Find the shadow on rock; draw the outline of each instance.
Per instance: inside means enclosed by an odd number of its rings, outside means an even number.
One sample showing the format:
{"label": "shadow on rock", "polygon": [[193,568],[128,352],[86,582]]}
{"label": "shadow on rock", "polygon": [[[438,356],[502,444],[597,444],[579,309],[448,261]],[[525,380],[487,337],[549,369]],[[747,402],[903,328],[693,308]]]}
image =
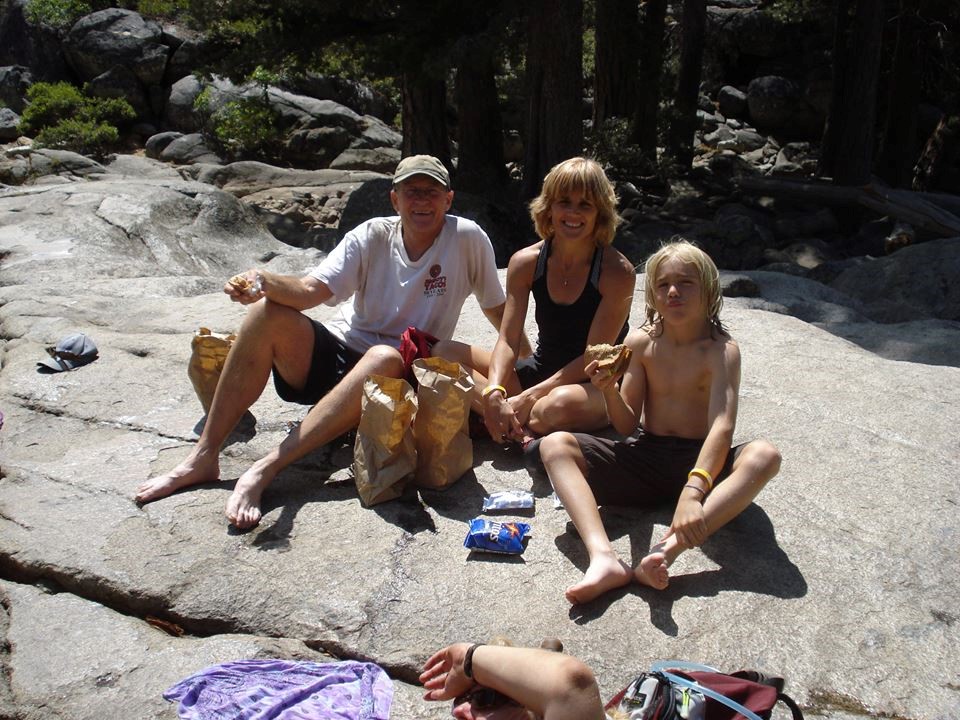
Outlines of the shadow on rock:
{"label": "shadow on rock", "polygon": [[[445,490],[420,489],[420,497],[425,505],[445,517],[467,523],[482,513],[483,501],[487,494],[485,488],[479,483],[475,471],[471,468],[452,485]],[[475,465],[477,460],[475,455]]]}
{"label": "shadow on rock", "polygon": [[[433,519],[420,500],[414,487],[408,486],[402,496],[395,500],[376,505],[370,508],[386,521],[413,535],[423,532],[436,533],[436,526]],[[443,493],[433,493],[439,495]]]}
{"label": "shadow on rock", "polygon": [[[246,443],[253,439],[256,435],[256,418],[249,410],[244,412],[237,424],[226,440],[223,446],[224,447],[239,443]],[[192,430],[198,437],[202,434],[208,416],[205,414],[196,424]]]}
{"label": "shadow on rock", "polygon": [[[670,585],[664,590],[660,591],[634,584],[605,594],[593,601],[571,609],[571,619],[582,624],[601,617],[612,602],[630,592],[649,601],[652,624],[668,635],[675,636],[679,630],[672,616],[672,605],[680,598],[717,596],[723,591],[751,592],[785,599],[803,597],[809,588],[802,574],[777,543],[773,526],[766,512],[756,504],[751,504],[744,512],[710,538],[700,550],[718,565],[719,569],[671,576]],[[633,509],[601,508],[601,517],[612,541],[629,534],[631,546],[630,566],[635,566],[647,553],[651,543],[658,539],[650,536],[654,521],[669,525],[672,515],[667,511],[659,511],[638,523],[628,512]],[[587,553],[571,522],[565,534],[556,539],[556,545],[579,570],[585,571],[588,565]]]}

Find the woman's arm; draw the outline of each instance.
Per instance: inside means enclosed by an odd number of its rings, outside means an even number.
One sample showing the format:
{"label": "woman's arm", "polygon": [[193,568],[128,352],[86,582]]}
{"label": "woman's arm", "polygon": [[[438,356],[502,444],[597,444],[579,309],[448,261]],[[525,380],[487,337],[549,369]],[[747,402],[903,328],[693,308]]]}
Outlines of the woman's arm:
{"label": "woman's arm", "polygon": [[497,690],[547,720],[603,720],[604,714],[595,678],[587,666],[571,656],[539,649],[482,645],[475,648],[471,657],[472,678],[467,677],[464,671],[465,657],[470,646],[460,643],[443,649],[430,658],[425,665],[420,679],[427,691],[424,696],[426,700],[451,700],[477,684]]}
{"label": "woman's arm", "polygon": [[519,251],[512,256],[508,266],[506,282],[506,299],[497,341],[491,355],[487,387],[498,386],[505,388],[504,392],[497,390],[487,393],[484,397],[484,421],[492,438],[499,442],[509,438],[522,437],[523,430],[512,407],[506,400],[507,394],[521,390],[516,380],[515,366],[520,350],[525,344],[524,326],[539,248],[539,244]]}

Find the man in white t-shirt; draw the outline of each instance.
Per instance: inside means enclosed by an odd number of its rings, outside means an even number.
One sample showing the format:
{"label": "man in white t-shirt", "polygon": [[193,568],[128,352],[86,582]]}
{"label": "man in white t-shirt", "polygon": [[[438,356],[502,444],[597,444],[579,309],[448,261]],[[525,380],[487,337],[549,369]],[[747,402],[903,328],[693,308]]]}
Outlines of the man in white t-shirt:
{"label": "man in white t-shirt", "polygon": [[[310,273],[302,278],[249,269],[242,277],[245,282],[228,282],[223,288],[233,301],[251,306],[224,367],[202,434],[188,458],[167,474],[148,480],[137,489],[136,500],[143,503],[162,498],[185,486],[219,480],[219,449],[245,411],[259,398],[272,372],[277,393],[285,400],[313,406],[300,424],[278,446],[241,475],[226,506],[225,516],[238,528],[249,528],[259,523],[261,493],[284,467],[355,427],[359,423],[363,381],[372,373],[402,378],[406,371],[398,348],[402,331],[412,325],[443,340],[452,337],[465,297],[474,293],[486,317],[498,329],[506,297],[497,274],[493,249],[484,231],[472,221],[447,214],[453,199],[448,172],[436,157],[420,155],[403,159],[397,167],[390,199],[399,217],[371,219],[356,228]],[[322,325],[301,312],[322,304],[341,305],[341,316]]]}

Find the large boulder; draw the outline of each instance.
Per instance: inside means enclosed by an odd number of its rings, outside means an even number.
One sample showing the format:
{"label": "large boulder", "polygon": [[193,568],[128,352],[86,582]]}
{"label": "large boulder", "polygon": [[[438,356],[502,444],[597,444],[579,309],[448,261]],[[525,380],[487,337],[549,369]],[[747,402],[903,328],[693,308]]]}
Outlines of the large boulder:
{"label": "large boulder", "polygon": [[873,309],[871,316],[877,321],[902,322],[914,318],[927,317],[960,322],[960,287],[957,282],[960,272],[960,238],[950,238],[921,243],[907,247],[890,256],[874,258],[847,269],[830,282],[830,286],[844,293],[857,298]]}
{"label": "large boulder", "polygon": [[361,115],[371,115],[386,123],[391,123],[400,109],[385,96],[364,83],[336,76],[322,75],[310,72],[302,76],[283,79],[283,87],[295,93],[323,100],[331,100],[348,107]]}
{"label": "large boulder", "polygon": [[73,69],[82,81],[89,81],[119,65],[127,66],[145,87],[161,84],[166,66],[168,49],[162,42],[162,30],[157,23],[144,19],[138,12],[117,8],[108,8],[83,17],[74,24],[64,40],[64,49]]}
{"label": "large boulder", "polygon": [[117,98],[127,100],[139,118],[153,117],[155,113],[145,88],[138,78],[129,67],[122,65],[115,65],[110,69],[91,79],[87,85],[87,92],[94,97],[107,98]]}
{"label": "large boulder", "polygon": [[[960,323],[916,320],[890,327],[869,322],[842,291],[778,273],[751,273],[757,297],[726,298],[723,314],[744,356],[737,441],[768,436],[783,452],[783,469],[741,516],[673,564],[666,592],[632,586],[571,609],[562,590],[581,577],[587,557],[565,511],[553,507],[549,486],[527,474],[520,450],[474,441],[474,468],[446,492],[410,490],[398,500],[365,509],[346,474],[353,448],[331,445],[289,466],[264,494],[264,521],[248,533],[229,530],[221,512],[237,476],[286,436],[307,410],[281,402],[269,387],[252,409],[256,421],[231,437],[220,458],[222,479],[139,508],[131,499],[137,483],[175,465],[192,448],[202,411],[185,372],[196,327],[236,329],[245,311],[221,293],[224,278],[251,266],[298,274],[318,262],[320,252],[291,249],[271,238],[243,202],[209,185],[150,175],[141,161],[111,164],[93,180],[0,193],[0,397],[6,420],[0,434],[0,595],[0,713],[9,718],[174,717],[158,696],[171,683],[215,662],[255,657],[318,659],[317,647],[343,659],[370,659],[388,670],[396,684],[395,720],[437,718],[450,708],[421,701],[415,681],[420,665],[442,643],[504,635],[525,646],[553,636],[594,668],[605,699],[655,659],[676,657],[704,661],[728,670],[751,665],[788,676],[788,690],[811,716],[848,720],[870,716],[935,720],[960,714],[957,684],[944,678],[960,641],[954,549],[959,534],[956,429],[960,396]],[[462,547],[467,525],[489,492],[520,487],[534,490],[537,506],[524,517],[535,532],[523,556],[511,559],[472,556]],[[616,550],[632,562],[667,530],[673,511],[606,507],[602,512]],[[101,358],[72,372],[45,376],[35,369],[46,345],[77,330],[95,338]],[[456,335],[468,342],[492,348],[497,336],[472,299],[465,306]],[[630,307],[634,325],[643,317],[642,280]],[[323,305],[308,312],[321,321],[340,309]],[[904,510],[904,496],[924,505],[921,515]],[[160,634],[156,626],[183,629],[181,638]],[[801,306],[811,323],[789,314]]]}
{"label": "large boulder", "polygon": [[166,101],[163,119],[166,129],[187,133],[196,132],[202,128],[202,118],[195,106],[195,101],[203,90],[203,85],[199,78],[193,75],[186,75],[172,84]]}
{"label": "large boulder", "polygon": [[19,130],[20,116],[9,108],[0,108],[0,142],[8,142],[17,139],[20,134]]}
{"label": "large boulder", "polygon": [[0,66],[18,65],[29,68],[34,80],[47,82],[72,81],[75,77],[68,63],[62,47],[62,32],[56,28],[30,22],[26,17],[25,12],[30,0],[8,0],[0,5]]}
{"label": "large boulder", "polygon": [[42,182],[52,177],[61,178],[65,182],[98,174],[104,171],[103,166],[96,161],[71,151],[42,148],[23,147],[13,149],[0,159],[0,183],[15,185]]}
{"label": "large boulder", "polygon": [[0,106],[5,106],[18,114],[22,112],[25,105],[26,94],[29,88],[33,83],[33,76],[28,68],[18,65],[0,67]]}

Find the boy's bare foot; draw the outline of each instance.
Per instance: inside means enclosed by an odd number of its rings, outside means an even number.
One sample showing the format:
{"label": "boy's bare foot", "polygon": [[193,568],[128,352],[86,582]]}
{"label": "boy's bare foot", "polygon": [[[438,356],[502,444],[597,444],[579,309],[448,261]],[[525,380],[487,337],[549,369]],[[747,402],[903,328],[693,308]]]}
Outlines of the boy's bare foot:
{"label": "boy's bare foot", "polygon": [[665,555],[662,551],[654,551],[644,557],[633,571],[633,575],[639,583],[646,585],[659,590],[665,589],[669,583],[669,579],[668,564]]}
{"label": "boy's bare foot", "polygon": [[239,529],[247,529],[253,527],[259,523],[261,518],[260,502],[263,491],[273,478],[266,475],[260,470],[255,465],[240,476],[231,495],[226,504],[225,514],[230,523]]}
{"label": "boy's bare foot", "polygon": [[219,477],[219,466],[217,457],[207,460],[193,451],[190,456],[174,469],[163,475],[150,479],[138,486],[135,496],[135,501],[139,503],[147,503],[167,496],[184,487],[200,483],[217,481]]}
{"label": "boy's bare foot", "polygon": [[631,582],[634,576],[629,566],[618,558],[614,553],[594,556],[582,580],[566,589],[565,596],[571,604],[585,603],[612,589],[623,586]]}

